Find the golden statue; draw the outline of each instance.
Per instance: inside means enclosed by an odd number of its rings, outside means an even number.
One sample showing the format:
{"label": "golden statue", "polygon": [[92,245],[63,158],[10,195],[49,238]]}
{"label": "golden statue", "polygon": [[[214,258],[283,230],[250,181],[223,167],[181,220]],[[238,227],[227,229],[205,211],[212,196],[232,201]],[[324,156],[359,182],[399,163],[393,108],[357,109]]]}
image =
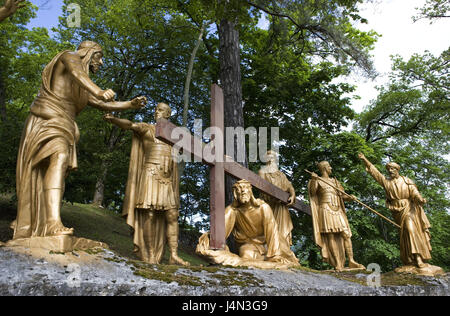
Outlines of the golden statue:
{"label": "golden statue", "polygon": [[[122,215],[127,217],[127,222],[134,230],[135,253],[144,261],[153,264],[160,263],[164,253],[166,238],[167,238],[170,254],[169,264],[190,265],[177,255],[179,231],[178,221],[179,211],[179,190],[178,167],[176,162],[173,158],[176,153],[172,152],[172,146],[166,144],[155,137],[155,125],[144,123],[135,123],[128,120],[117,118],[107,113],[104,119],[123,129],[133,131],[133,136],[128,178]],[[156,122],[159,118],[169,119],[171,112],[170,107],[164,103],[160,103],[156,106],[155,115]]]}
{"label": "golden statue", "polygon": [[265,180],[287,192],[290,194],[289,201],[287,205],[274,198],[273,198],[266,194],[262,194],[263,200],[267,202],[272,209],[281,237],[285,239],[290,247],[292,244],[292,232],[293,226],[289,211],[289,206],[295,203],[295,191],[292,185],[283,172],[278,169],[277,154],[275,151],[269,150],[266,154],[266,165],[259,170],[259,175]]}
{"label": "golden statue", "polygon": [[7,18],[12,15],[19,9],[26,6],[26,4],[19,5],[19,3],[21,3],[25,1],[26,0],[6,0],[3,6],[4,7],[0,7],[0,22],[1,22]]}
{"label": "golden statue", "polygon": [[346,259],[345,254],[347,254],[350,269],[364,269],[364,266],[358,263],[354,259],[351,238],[352,235],[346,214],[344,201],[351,201],[356,200],[356,197],[342,194],[337,190],[334,187],[344,190],[342,186],[336,178],[331,178],[332,168],[327,161],[323,161],[318,164],[319,169],[321,173],[321,177],[312,172],[312,178],[308,184],[308,192],[312,214],[315,242],[320,247],[323,260],[333,266],[337,272],[344,270],[345,262]]}
{"label": "golden statue", "polygon": [[65,184],[65,178],[68,171],[77,168],[76,144],[79,138],[79,132],[75,119],[80,112],[88,105],[107,111],[113,111],[139,108],[147,104],[144,96],[125,102],[108,102],[114,98],[115,94],[112,90],[101,90],[89,77],[89,71],[96,73],[103,64],[103,57],[102,48],[96,42],[86,41],[81,43],[77,51],[64,51],[58,54],[45,68],[42,75],[42,85],[39,93],[31,106],[30,113],[23,131],[17,160],[16,183],[18,202],[17,219],[10,225],[14,230],[13,240],[35,237],[58,236],[73,235],[73,229],[64,227],[61,221],[60,213]]}
{"label": "golden statue", "polygon": [[404,266],[396,269],[395,272],[409,272],[427,275],[433,275],[443,273],[441,268],[427,264],[426,261],[431,260],[431,252],[432,248],[430,242],[431,236],[429,230],[431,226],[424,211],[423,206],[427,201],[420,194],[417,187],[412,180],[399,174],[400,166],[394,162],[390,162],[385,165],[390,177],[391,178],[387,178],[360,152],[359,157],[365,164],[367,172],[384,188],[386,196],[386,206],[390,210],[395,221],[400,227],[400,252],[401,260]]}
{"label": "golden statue", "polygon": [[251,266],[261,268],[283,268],[299,265],[298,260],[285,239],[281,237],[272,210],[268,204],[262,200],[256,199],[253,195],[251,183],[246,180],[240,180],[233,185],[233,192],[234,200],[225,210],[225,226],[226,238],[233,234],[239,250],[239,255],[231,253],[227,247],[223,250],[213,250],[209,249],[209,233],[205,233],[200,237],[196,252],[206,257],[211,261],[215,263],[234,266]]}

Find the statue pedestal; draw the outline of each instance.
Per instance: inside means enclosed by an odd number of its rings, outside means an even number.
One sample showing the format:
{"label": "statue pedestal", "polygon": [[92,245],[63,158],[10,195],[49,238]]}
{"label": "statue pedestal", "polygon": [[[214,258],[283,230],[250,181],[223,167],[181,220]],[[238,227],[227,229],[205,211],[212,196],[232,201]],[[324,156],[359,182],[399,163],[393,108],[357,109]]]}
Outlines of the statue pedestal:
{"label": "statue pedestal", "polygon": [[107,244],[83,238],[79,238],[72,236],[66,235],[61,236],[33,237],[28,238],[18,239],[8,241],[4,246],[11,247],[19,247],[32,248],[45,249],[50,251],[62,253],[71,252],[76,249],[81,250],[99,247],[104,248],[108,248]]}
{"label": "statue pedestal", "polygon": [[406,266],[399,267],[394,270],[397,273],[410,273],[423,276],[429,276],[433,277],[439,275],[443,275],[446,273],[445,272],[442,268],[428,264],[426,264],[425,267],[420,268],[415,266],[410,265]]}

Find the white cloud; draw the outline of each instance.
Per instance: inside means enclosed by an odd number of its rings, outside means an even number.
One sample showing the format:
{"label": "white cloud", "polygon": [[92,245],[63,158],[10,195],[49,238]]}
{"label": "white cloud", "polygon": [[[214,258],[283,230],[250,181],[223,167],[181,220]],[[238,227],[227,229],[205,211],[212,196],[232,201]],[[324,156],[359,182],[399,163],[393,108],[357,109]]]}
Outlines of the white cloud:
{"label": "white cloud", "polygon": [[364,31],[373,30],[382,35],[379,39],[372,54],[374,55],[374,65],[380,76],[374,81],[364,79],[355,75],[350,77],[348,81],[359,86],[355,94],[361,96],[361,100],[353,100],[352,106],[356,112],[361,112],[366,105],[378,95],[375,86],[382,85],[388,81],[387,75],[391,69],[391,55],[399,55],[404,59],[409,59],[413,54],[417,53],[422,54],[426,49],[437,56],[450,46],[450,36],[448,36],[450,28],[450,19],[435,20],[431,25],[429,20],[422,19],[414,23],[412,17],[418,14],[417,8],[421,7],[425,4],[425,0],[388,0],[365,4],[360,7],[360,14],[370,22],[366,25],[362,24],[357,27]]}

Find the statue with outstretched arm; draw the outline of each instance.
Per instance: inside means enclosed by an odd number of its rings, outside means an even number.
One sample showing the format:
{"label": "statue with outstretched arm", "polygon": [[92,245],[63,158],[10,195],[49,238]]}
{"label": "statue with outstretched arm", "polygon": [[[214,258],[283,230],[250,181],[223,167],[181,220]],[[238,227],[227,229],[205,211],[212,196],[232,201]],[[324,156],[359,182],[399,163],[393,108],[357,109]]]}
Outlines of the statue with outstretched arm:
{"label": "statue with outstretched arm", "polygon": [[[170,255],[169,264],[187,265],[189,264],[178,256],[178,247],[179,227],[178,223],[179,211],[179,189],[178,166],[175,158],[176,154],[171,146],[155,138],[155,125],[146,123],[138,123],[115,117],[110,114],[105,114],[105,120],[125,130],[133,131],[133,136],[129,170],[122,215],[127,218],[127,224],[134,228],[134,238],[135,252],[143,261],[153,264],[160,263],[164,254],[165,244],[167,240]],[[169,119],[172,110],[166,103],[158,103],[155,112],[155,120],[162,118]]]}
{"label": "statue with outstretched arm", "polygon": [[144,106],[147,102],[145,97],[140,97],[124,102],[114,102],[115,93],[111,89],[103,90],[96,85],[89,77],[89,72],[96,73],[103,64],[103,52],[100,45],[91,41],[86,41],[81,43],[76,51],[63,51],[56,55],[43,71],[41,88],[30,109],[30,114],[26,121],[22,134],[17,160],[16,183],[18,202],[17,219],[11,224],[14,231],[13,239],[50,236],[73,235],[73,228],[65,228],[60,217],[62,200],[65,186],[65,178],[68,171],[77,169],[77,161],[76,146],[80,135],[75,119],[84,108],[91,106],[104,111],[120,111],[130,109],[138,109]]}
{"label": "statue with outstretched arm", "polygon": [[394,162],[387,163],[386,167],[389,177],[385,177],[361,152],[358,156],[364,162],[367,172],[384,188],[386,197],[386,206],[390,210],[395,221],[400,227],[400,252],[401,260],[404,266],[396,269],[397,272],[405,272],[418,271],[418,273],[432,274],[443,269],[430,265],[425,262],[431,259],[431,252],[432,248],[430,242],[431,236],[429,230],[431,226],[424,211],[423,206],[427,201],[423,198],[414,182],[410,179],[399,174],[400,166]]}

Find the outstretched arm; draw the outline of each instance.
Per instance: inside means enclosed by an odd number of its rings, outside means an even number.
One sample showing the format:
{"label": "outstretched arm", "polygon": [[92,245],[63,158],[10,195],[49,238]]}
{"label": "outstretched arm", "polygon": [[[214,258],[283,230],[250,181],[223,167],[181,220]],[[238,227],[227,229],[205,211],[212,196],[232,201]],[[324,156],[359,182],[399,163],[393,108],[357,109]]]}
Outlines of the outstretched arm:
{"label": "outstretched arm", "polygon": [[104,115],[104,120],[113,124],[124,130],[132,130],[135,132],[140,133],[144,132],[143,127],[142,129],[142,124],[138,124],[126,119],[123,119],[115,117],[112,114],[108,113]]}
{"label": "outstretched arm", "polygon": [[89,76],[83,69],[80,56],[75,53],[68,52],[68,53],[62,55],[60,60],[61,60],[65,67],[67,71],[71,74],[74,79],[80,86],[88,91],[99,100],[108,101],[113,100],[115,93],[111,89],[107,90],[103,90],[94,83],[89,77]]}
{"label": "outstretched arm", "polygon": [[365,164],[366,166],[366,170],[378,183],[384,187],[385,187],[386,178],[385,177],[370,161],[368,161],[366,157],[361,153],[359,153],[358,156]]}
{"label": "outstretched arm", "polygon": [[12,15],[19,9],[26,6],[26,4],[19,5],[19,3],[21,3],[25,1],[26,0],[6,0],[4,6],[0,8],[0,22],[1,22],[7,18]]}
{"label": "outstretched arm", "polygon": [[131,109],[139,109],[145,106],[147,102],[146,97],[142,96],[129,101],[119,102],[120,101],[105,102],[91,95],[89,99],[89,105],[101,110],[106,111],[119,111]]}

